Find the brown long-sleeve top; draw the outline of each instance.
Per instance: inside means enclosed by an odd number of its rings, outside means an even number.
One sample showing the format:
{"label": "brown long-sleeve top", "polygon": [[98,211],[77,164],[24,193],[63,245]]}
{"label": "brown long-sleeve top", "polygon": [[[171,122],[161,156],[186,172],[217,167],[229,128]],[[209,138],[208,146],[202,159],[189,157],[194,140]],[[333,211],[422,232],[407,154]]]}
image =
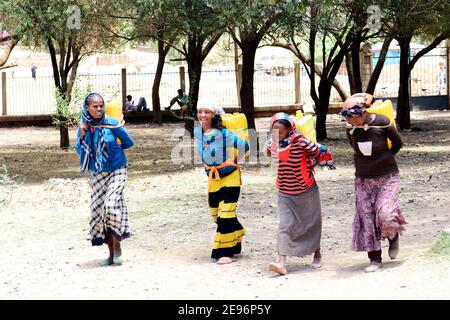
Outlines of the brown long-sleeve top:
{"label": "brown long-sleeve top", "polygon": [[[347,128],[347,136],[354,151],[355,176],[363,178],[374,178],[390,174],[398,171],[398,167],[394,157],[395,154],[399,151],[403,144],[402,140],[394,124],[389,125],[390,121],[386,116],[382,115],[376,114],[374,119],[369,125],[370,129],[358,128],[354,129],[353,134],[349,134],[352,128]],[[392,141],[392,148],[388,149],[387,137]]]}

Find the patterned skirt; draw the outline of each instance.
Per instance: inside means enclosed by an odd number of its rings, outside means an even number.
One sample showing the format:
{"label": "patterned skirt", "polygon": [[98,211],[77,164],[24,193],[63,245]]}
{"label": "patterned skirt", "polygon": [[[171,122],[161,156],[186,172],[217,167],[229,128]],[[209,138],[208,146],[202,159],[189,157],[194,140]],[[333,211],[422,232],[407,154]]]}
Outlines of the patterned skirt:
{"label": "patterned skirt", "polygon": [[90,176],[90,184],[92,189],[91,200],[91,213],[89,233],[91,241],[93,246],[101,245],[106,242],[106,237],[111,234],[120,240],[130,237],[130,229],[128,217],[128,211],[125,203],[124,190],[127,178],[127,168],[123,167],[110,172],[102,172],[96,176]]}
{"label": "patterned skirt", "polygon": [[381,250],[381,245],[380,240],[387,238],[392,239],[399,233],[405,229],[403,225],[407,223],[400,210],[398,195],[400,181],[400,177],[398,173],[395,173],[373,179],[356,177],[355,181],[356,203],[356,212],[353,223],[353,230],[352,249],[358,251],[368,251],[368,252]]}
{"label": "patterned skirt", "polygon": [[208,202],[211,215],[217,226],[211,258],[216,259],[223,257],[230,257],[241,252],[241,240],[245,233],[245,229],[240,223],[237,218],[236,213],[237,202],[240,194],[240,172],[237,170],[229,175],[218,180],[212,180],[211,185],[208,191]]}

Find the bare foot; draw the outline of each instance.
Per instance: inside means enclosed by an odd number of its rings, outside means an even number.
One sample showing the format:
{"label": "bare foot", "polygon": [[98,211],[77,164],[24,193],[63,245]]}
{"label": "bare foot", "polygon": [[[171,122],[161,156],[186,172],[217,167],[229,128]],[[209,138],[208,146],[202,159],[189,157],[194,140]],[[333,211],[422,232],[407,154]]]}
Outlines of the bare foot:
{"label": "bare foot", "polygon": [[313,261],[311,265],[312,268],[315,269],[320,268],[322,266],[321,263],[321,258],[319,257],[314,257]]}
{"label": "bare foot", "polygon": [[268,264],[269,270],[277,273],[281,275],[286,275],[287,272],[286,271],[285,267],[278,263],[272,262]]}
{"label": "bare foot", "polygon": [[236,260],[231,257],[220,257],[222,258],[218,259],[217,264],[229,264],[235,261]]}

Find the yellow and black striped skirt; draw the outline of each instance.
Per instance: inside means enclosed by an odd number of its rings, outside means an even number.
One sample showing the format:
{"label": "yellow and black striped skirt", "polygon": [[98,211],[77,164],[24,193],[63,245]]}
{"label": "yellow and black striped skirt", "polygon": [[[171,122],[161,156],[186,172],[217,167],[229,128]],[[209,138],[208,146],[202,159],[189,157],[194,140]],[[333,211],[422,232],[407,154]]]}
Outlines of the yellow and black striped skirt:
{"label": "yellow and black striped skirt", "polygon": [[240,223],[237,218],[236,213],[237,202],[240,194],[240,171],[236,170],[229,175],[218,180],[212,180],[209,188],[208,197],[208,203],[213,220],[217,223],[217,230],[215,236],[211,258],[216,259],[223,257],[230,257],[241,252],[241,240],[245,233],[245,229]]}

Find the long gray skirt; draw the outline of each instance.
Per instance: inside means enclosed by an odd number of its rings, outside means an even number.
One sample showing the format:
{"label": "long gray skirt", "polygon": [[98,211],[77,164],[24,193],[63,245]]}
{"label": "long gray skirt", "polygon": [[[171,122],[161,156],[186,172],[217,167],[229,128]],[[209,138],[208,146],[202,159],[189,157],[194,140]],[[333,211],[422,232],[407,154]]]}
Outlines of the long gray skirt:
{"label": "long gray skirt", "polygon": [[278,203],[280,214],[280,220],[278,234],[278,254],[288,256],[296,256],[300,257],[314,253],[320,246],[322,224],[320,198],[319,190],[316,183],[307,191],[297,195],[291,195],[280,192],[278,194]]}

